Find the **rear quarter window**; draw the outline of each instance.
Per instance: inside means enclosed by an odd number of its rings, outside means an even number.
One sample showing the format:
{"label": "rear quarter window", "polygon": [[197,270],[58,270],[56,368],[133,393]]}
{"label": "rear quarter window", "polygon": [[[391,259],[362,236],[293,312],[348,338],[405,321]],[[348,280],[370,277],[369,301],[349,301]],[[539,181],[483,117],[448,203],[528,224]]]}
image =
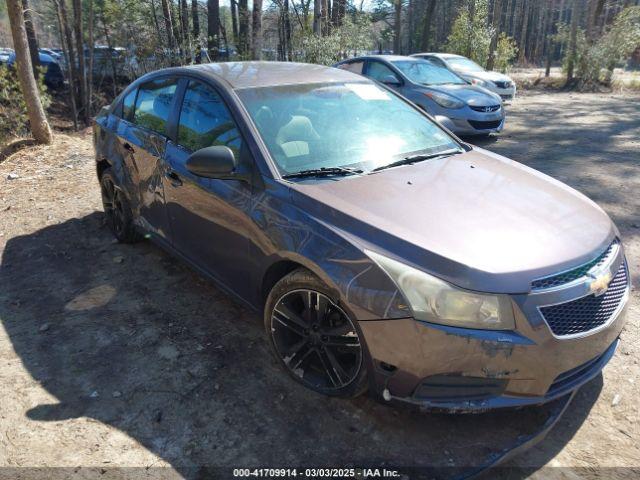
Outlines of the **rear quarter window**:
{"label": "rear quarter window", "polygon": [[139,87],[134,109],[133,120],[135,124],[161,134],[166,134],[166,127],[171,111],[172,104],[176,89],[177,84],[175,79],[159,79],[144,84]]}

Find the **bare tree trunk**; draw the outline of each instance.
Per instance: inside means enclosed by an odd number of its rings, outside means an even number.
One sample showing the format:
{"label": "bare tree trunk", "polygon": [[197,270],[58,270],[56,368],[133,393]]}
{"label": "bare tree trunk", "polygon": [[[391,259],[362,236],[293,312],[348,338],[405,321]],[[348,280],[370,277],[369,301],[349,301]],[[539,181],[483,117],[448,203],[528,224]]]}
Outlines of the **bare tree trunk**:
{"label": "bare tree trunk", "polygon": [[333,0],[333,6],[331,10],[332,25],[336,27],[341,25],[343,19],[346,12],[346,0]]}
{"label": "bare tree trunk", "polygon": [[431,27],[434,15],[435,7],[438,0],[428,0],[428,4],[426,7],[424,16],[423,20],[421,44],[420,47],[422,51],[427,52],[429,49],[429,44],[431,31]]}
{"label": "bare tree trunk", "polygon": [[207,29],[208,29],[207,36],[207,46],[211,60],[216,62],[218,59],[220,45],[219,38],[220,23],[219,12],[219,0],[208,0],[207,7],[208,16]]}
{"label": "bare tree trunk", "polygon": [[560,15],[560,11],[558,9],[556,17],[556,11],[553,10],[554,0],[548,0],[548,10],[547,14],[548,18],[547,27],[545,30],[545,53],[546,57],[545,66],[545,77],[549,77],[550,73],[552,58],[553,50],[551,41],[553,28],[555,24],[558,20]]}
{"label": "bare tree trunk", "polygon": [[401,54],[402,40],[402,0],[394,0],[394,54],[399,55]]}
{"label": "bare tree trunk", "polygon": [[33,69],[34,75],[36,79],[39,77],[39,70],[40,64],[37,37],[35,31],[33,20],[33,13],[29,5],[29,0],[22,0],[22,5],[25,27],[26,30],[29,48],[29,52]]}
{"label": "bare tree trunk", "polygon": [[181,22],[181,27],[185,58],[185,63],[191,63],[192,59],[192,53],[193,51],[191,37],[191,33],[189,27],[189,12],[188,7],[187,0],[181,0],[180,6],[181,16],[180,14]]}
{"label": "bare tree trunk", "polygon": [[157,38],[160,40],[162,37],[157,15],[155,0],[151,0],[150,3],[153,18],[156,31]]}
{"label": "bare tree trunk", "polygon": [[567,67],[567,84],[574,79],[574,71],[577,53],[577,33],[579,12],[580,4],[580,0],[573,0],[571,16],[570,49],[569,57]]}
{"label": "bare tree trunk", "polygon": [[168,0],[161,0],[162,7],[168,46],[171,51],[172,55],[173,55],[176,44],[176,40],[174,36],[172,17],[171,10],[168,3]]}
{"label": "bare tree trunk", "polygon": [[322,32],[323,36],[329,35],[330,31],[330,20],[331,16],[329,10],[330,0],[322,0],[321,22],[322,26]]}
{"label": "bare tree trunk", "polygon": [[71,31],[68,20],[65,2],[62,0],[54,0],[59,26],[61,39],[66,61],[68,84],[73,116],[74,128],[76,131],[78,129],[77,86],[77,79],[78,77]]}
{"label": "bare tree trunk", "polygon": [[87,86],[86,81],[86,65],[84,51],[84,41],[82,15],[82,4],[81,0],[73,0],[74,22],[74,32],[76,47],[78,54],[78,65],[79,94],[80,102],[78,103],[82,119],[85,124],[89,124],[89,113],[85,103],[86,99]]}
{"label": "bare tree trunk", "polygon": [[245,60],[249,52],[249,23],[248,0],[239,0],[238,5],[238,19],[239,29],[238,52]]}
{"label": "bare tree trunk", "polygon": [[[115,64],[114,57],[111,55],[109,55],[112,75],[112,84],[113,96],[115,97],[117,93],[117,86],[116,88],[117,78],[116,66]],[[113,47],[112,46],[111,38],[107,23],[104,17],[104,11],[101,11],[101,20],[103,27],[104,34],[108,49],[111,51]]]}
{"label": "bare tree trunk", "polygon": [[253,0],[252,25],[251,59],[255,60],[260,60],[262,56],[262,0]]}
{"label": "bare tree trunk", "polygon": [[236,45],[239,41],[238,12],[238,4],[237,0],[230,0],[230,7],[232,20],[233,40]]}
{"label": "bare tree trunk", "polygon": [[603,12],[605,0],[591,0],[589,7],[589,16],[587,24],[587,30],[586,34],[587,38],[592,44],[595,39],[595,36],[598,31],[597,27],[598,23],[598,20]]}
{"label": "bare tree trunk", "polygon": [[527,45],[527,39],[528,27],[530,15],[531,7],[532,3],[525,2],[523,6],[523,20],[522,24],[520,41],[519,52],[519,58],[518,60],[521,65],[525,61],[526,57]]}
{"label": "bare tree trunk", "polygon": [[285,61],[291,61],[291,46],[292,32],[290,15],[289,6],[289,0],[284,0],[283,19],[284,47],[285,57]]}
{"label": "bare tree trunk", "polygon": [[195,62],[200,65],[201,62],[201,53],[200,34],[200,30],[198,10],[198,0],[192,0],[191,6],[192,24],[192,32],[193,40],[196,51],[195,58]]}
{"label": "bare tree trunk", "polygon": [[22,92],[25,102],[31,131],[37,143],[50,144],[53,138],[40,98],[36,81],[33,75],[33,69],[30,58],[28,41],[24,21],[22,3],[18,0],[6,0],[8,13],[16,57],[16,69]]}
{"label": "bare tree trunk", "polygon": [[546,37],[547,27],[551,6],[548,0],[539,6],[538,11],[537,28],[531,32],[534,36],[534,47],[533,54],[530,56],[535,63],[539,62],[543,48],[544,41]]}
{"label": "bare tree trunk", "polygon": [[338,7],[339,8],[338,15],[338,25],[342,25],[344,18],[346,14],[346,4],[347,0],[339,0]]}
{"label": "bare tree trunk", "polygon": [[77,110],[75,101],[75,97],[73,89],[73,77],[71,72],[69,46],[65,38],[65,27],[63,27],[63,22],[59,7],[58,0],[54,0],[54,6],[56,10],[56,15],[58,23],[59,40],[63,51],[64,57],[66,60],[65,64],[66,76],[68,80],[69,88],[69,97],[73,120],[74,130],[78,131],[77,114]]}
{"label": "bare tree trunk", "polygon": [[92,113],[91,105],[92,101],[93,75],[94,53],[94,26],[93,22],[94,10],[93,0],[88,0],[88,33],[89,53],[87,91],[87,95],[85,103],[89,117]]}
{"label": "bare tree trunk", "polygon": [[493,9],[491,20],[491,24],[493,31],[490,43],[489,51],[489,55],[487,61],[487,65],[486,69],[490,71],[494,69],[495,59],[497,46],[500,27],[500,22],[502,11],[502,0],[494,0]]}
{"label": "bare tree trunk", "polygon": [[[475,0],[468,0],[467,3],[469,23],[470,25],[474,25],[476,9]],[[466,44],[467,49],[464,56],[471,57],[472,49],[472,33],[470,28],[468,38]]]}
{"label": "bare tree trunk", "polygon": [[407,47],[409,53],[412,53],[414,50],[415,22],[415,5],[414,0],[409,0],[408,11],[407,16],[408,14],[408,43]]}
{"label": "bare tree trunk", "polygon": [[177,1],[177,4],[170,0],[170,4],[169,5],[172,12],[173,23],[174,31],[174,36],[176,40],[178,48],[180,61],[181,65],[186,63],[185,56],[185,42],[182,19],[182,12],[180,0]]}
{"label": "bare tree trunk", "polygon": [[322,33],[322,0],[314,0],[314,8],[313,27],[313,31],[315,35],[320,36]]}

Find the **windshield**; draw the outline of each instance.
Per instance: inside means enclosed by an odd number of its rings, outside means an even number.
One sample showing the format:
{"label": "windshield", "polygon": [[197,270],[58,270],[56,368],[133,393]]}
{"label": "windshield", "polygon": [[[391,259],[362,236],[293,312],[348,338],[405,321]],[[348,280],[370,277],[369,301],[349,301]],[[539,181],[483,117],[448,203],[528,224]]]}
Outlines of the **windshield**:
{"label": "windshield", "polygon": [[349,167],[369,171],[412,154],[431,154],[455,149],[463,151],[460,145],[437,125],[401,99],[373,83],[332,83],[293,85],[238,90],[238,94],[245,105],[281,174],[286,175],[310,169]]}
{"label": "windshield", "polygon": [[429,85],[456,84],[465,84],[466,82],[448,69],[428,61],[397,61],[392,63],[405,74],[412,81],[420,84]]}
{"label": "windshield", "polygon": [[452,68],[456,68],[461,70],[481,72],[485,70],[480,66],[471,60],[463,57],[452,57],[446,59],[447,63],[451,65]]}

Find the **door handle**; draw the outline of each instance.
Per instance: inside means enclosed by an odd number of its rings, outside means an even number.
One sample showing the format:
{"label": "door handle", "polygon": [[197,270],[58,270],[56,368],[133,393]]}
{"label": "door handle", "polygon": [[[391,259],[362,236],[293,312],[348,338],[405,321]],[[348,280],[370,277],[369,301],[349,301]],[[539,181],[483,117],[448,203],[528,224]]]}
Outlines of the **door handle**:
{"label": "door handle", "polygon": [[170,183],[175,187],[181,186],[183,183],[179,176],[176,172],[175,172],[171,170],[165,173],[166,178],[169,179]]}
{"label": "door handle", "polygon": [[131,153],[134,153],[135,151],[133,147],[128,143],[124,143],[123,148],[124,146],[124,149]]}

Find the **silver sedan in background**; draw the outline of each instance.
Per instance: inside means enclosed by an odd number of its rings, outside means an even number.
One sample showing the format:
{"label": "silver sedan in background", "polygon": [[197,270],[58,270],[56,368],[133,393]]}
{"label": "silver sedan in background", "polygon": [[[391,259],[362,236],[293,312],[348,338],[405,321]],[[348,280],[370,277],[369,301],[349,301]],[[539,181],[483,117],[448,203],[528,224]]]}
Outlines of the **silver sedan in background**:
{"label": "silver sedan in background", "polygon": [[500,132],[504,128],[505,114],[500,97],[484,88],[470,84],[450,70],[433,62],[412,57],[389,55],[373,55],[349,59],[334,65],[338,68],[361,74],[378,81],[394,89],[436,118],[439,123],[458,135],[487,135]]}
{"label": "silver sedan in background", "polygon": [[437,64],[445,66],[472,84],[483,87],[499,95],[505,101],[514,100],[516,93],[516,84],[509,76],[495,71],[488,71],[473,61],[463,56],[459,55],[443,53],[418,53],[411,56],[432,61]]}

